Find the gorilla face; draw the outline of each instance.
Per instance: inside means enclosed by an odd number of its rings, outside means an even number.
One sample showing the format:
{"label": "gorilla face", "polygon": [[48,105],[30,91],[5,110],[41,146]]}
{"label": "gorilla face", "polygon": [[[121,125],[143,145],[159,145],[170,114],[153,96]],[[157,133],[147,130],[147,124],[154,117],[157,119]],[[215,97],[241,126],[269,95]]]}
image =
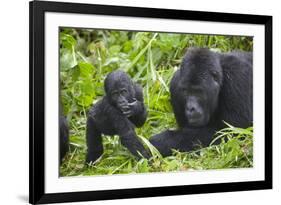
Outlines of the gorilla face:
{"label": "gorilla face", "polygon": [[202,49],[201,48],[200,53],[197,50],[196,55],[191,51],[185,57],[181,66],[180,73],[179,87],[181,95],[182,102],[184,109],[184,113],[187,120],[189,126],[195,127],[199,127],[204,126],[209,123],[211,117],[217,107],[220,89],[222,82],[222,70],[220,64],[218,55],[208,50]]}
{"label": "gorilla face", "polygon": [[119,109],[122,113],[126,113],[130,107],[131,103],[135,101],[135,90],[134,92],[133,84],[131,80],[127,74],[123,72],[118,70],[110,73],[105,80],[105,86],[106,96],[108,97],[110,104]]}
{"label": "gorilla face", "polygon": [[128,90],[123,86],[119,86],[121,87],[118,87],[114,90],[112,91],[110,95],[113,101],[116,102],[117,105],[124,104],[124,103],[128,103],[128,99],[129,95]]}

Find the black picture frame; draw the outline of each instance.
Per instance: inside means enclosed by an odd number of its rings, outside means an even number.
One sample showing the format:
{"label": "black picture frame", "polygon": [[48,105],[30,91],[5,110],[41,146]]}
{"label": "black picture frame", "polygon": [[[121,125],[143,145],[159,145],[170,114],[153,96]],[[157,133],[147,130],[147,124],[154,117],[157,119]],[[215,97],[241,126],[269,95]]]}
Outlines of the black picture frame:
{"label": "black picture frame", "polygon": [[[29,19],[30,64],[30,71],[29,75],[30,79],[29,86],[30,98],[29,117],[30,126],[29,130],[30,134],[29,152],[30,150],[29,181],[29,202],[33,204],[98,200],[146,197],[175,195],[207,193],[268,189],[272,189],[272,16],[238,14],[207,12],[146,8],[84,4],[40,1],[34,1],[29,4],[30,19]],[[227,183],[191,185],[129,189],[98,191],[77,192],[65,193],[45,193],[45,163],[44,156],[45,148],[44,144],[45,122],[45,84],[44,65],[45,61],[44,56],[44,41],[45,37],[44,30],[45,21],[44,14],[47,12],[55,12],[104,15],[133,17],[192,20],[214,22],[240,23],[264,25],[265,29],[265,131],[265,180],[261,181],[255,181]]]}

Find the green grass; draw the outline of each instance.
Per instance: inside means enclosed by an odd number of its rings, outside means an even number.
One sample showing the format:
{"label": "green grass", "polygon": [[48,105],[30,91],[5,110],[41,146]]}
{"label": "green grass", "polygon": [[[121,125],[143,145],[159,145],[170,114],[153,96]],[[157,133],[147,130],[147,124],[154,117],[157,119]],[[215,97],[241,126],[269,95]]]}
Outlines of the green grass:
{"label": "green grass", "polygon": [[[223,141],[220,145],[213,145],[188,153],[174,152],[173,156],[164,158],[148,142],[148,138],[167,129],[177,127],[170,103],[169,83],[174,73],[178,68],[186,48],[195,46],[200,47],[207,47],[218,52],[225,52],[237,49],[248,51],[252,49],[252,38],[248,37],[207,35],[177,34],[99,30],[81,29],[65,29],[60,30],[60,75],[61,101],[69,123],[70,131],[70,151],[65,158],[60,168],[60,172],[62,176],[94,175],[132,173],[160,172],[190,170],[231,168],[242,167],[251,167],[253,159],[252,152],[252,128],[245,129],[235,128],[230,125],[225,129],[217,133],[216,137]],[[120,144],[118,136],[111,137],[103,136],[104,153],[100,160],[90,166],[84,165],[86,151],[85,136],[85,130],[86,114],[91,105],[104,96],[103,84],[104,80],[108,73],[117,69],[121,69],[128,73],[135,81],[143,86],[145,102],[149,114],[146,122],[143,127],[136,129],[137,134],[147,148],[153,151],[153,158],[149,160],[143,159],[135,161],[133,156]]]}
{"label": "green grass", "polygon": [[[195,151],[184,153],[174,151],[173,156],[164,158],[152,147],[148,148],[152,150],[153,156],[150,160],[144,159],[144,158],[137,162],[132,155],[120,144],[118,136],[110,137],[104,136],[104,143],[105,151],[100,160],[90,166],[84,164],[86,150],[86,146],[77,146],[78,143],[71,144],[72,150],[66,157],[61,167],[61,176],[78,176],[112,174],[139,173],[154,172],[160,172],[194,170],[200,170],[215,169],[253,167],[253,135],[252,128],[243,129],[230,126],[218,132],[215,139],[223,141],[218,145],[211,145],[208,147],[199,149]],[[141,136],[140,140],[145,140],[144,145],[150,146],[145,138]],[[73,135],[71,141],[84,138],[83,135],[74,139]],[[85,144],[83,141],[78,144]],[[85,134],[82,130],[80,134]]]}

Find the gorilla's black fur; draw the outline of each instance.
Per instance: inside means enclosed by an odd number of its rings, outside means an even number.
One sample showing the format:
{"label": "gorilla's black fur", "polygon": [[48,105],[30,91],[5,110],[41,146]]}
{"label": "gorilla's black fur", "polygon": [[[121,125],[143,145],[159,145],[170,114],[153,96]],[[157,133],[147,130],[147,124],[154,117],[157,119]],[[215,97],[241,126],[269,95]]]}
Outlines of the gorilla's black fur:
{"label": "gorilla's black fur", "polygon": [[60,155],[60,163],[67,152],[68,152],[69,148],[69,130],[67,121],[65,117],[63,116],[62,111],[60,111],[59,128],[59,135]]}
{"label": "gorilla's black fur", "polygon": [[139,141],[135,132],[135,126],[139,127],[143,125],[145,122],[147,115],[146,109],[143,102],[143,97],[142,88],[138,85],[132,82],[128,75],[122,71],[114,71],[107,75],[104,83],[106,95],[91,108],[88,114],[87,125],[87,132],[86,134],[88,150],[86,160],[87,163],[94,162],[102,155],[103,151],[102,139],[101,134],[110,135],[114,135],[116,134],[120,136],[121,142],[128,150],[138,158],[139,156],[138,152],[148,158],[150,155],[145,149],[141,142]]}
{"label": "gorilla's black fur", "polygon": [[239,52],[239,51],[221,54],[213,52],[206,48],[192,48],[187,51],[180,68],[174,75],[170,85],[171,101],[174,112],[179,129],[174,131],[167,130],[152,137],[150,141],[164,156],[171,155],[171,149],[175,149],[181,151],[188,151],[193,150],[198,142],[203,146],[208,146],[215,132],[221,129],[225,126],[224,121],[234,126],[243,127],[247,127],[252,125],[253,116],[252,87],[252,52]]}

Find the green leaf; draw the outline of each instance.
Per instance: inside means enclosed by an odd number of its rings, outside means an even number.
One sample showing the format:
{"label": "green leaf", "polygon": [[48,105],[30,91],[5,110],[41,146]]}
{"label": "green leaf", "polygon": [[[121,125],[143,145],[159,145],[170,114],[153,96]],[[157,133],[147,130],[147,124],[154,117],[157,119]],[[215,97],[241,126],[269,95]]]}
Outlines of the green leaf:
{"label": "green leaf", "polygon": [[63,47],[68,48],[70,51],[77,43],[77,42],[74,38],[74,37],[68,34],[62,33],[60,33],[60,42],[62,43]]}
{"label": "green leaf", "polygon": [[85,62],[79,62],[78,64],[80,71],[80,76],[83,77],[90,77],[92,75],[94,66],[92,64]]}
{"label": "green leaf", "polygon": [[119,45],[114,45],[110,47],[109,50],[109,51],[111,55],[115,55],[119,53],[121,49],[121,46]]}
{"label": "green leaf", "polygon": [[72,79],[73,81],[77,81],[80,75],[80,68],[78,66],[74,66],[71,71],[72,75]]}
{"label": "green leaf", "polygon": [[73,57],[73,55],[72,51],[64,48],[61,49],[60,62],[60,67],[61,71],[69,70],[69,69],[74,67],[77,63],[75,61]]}

